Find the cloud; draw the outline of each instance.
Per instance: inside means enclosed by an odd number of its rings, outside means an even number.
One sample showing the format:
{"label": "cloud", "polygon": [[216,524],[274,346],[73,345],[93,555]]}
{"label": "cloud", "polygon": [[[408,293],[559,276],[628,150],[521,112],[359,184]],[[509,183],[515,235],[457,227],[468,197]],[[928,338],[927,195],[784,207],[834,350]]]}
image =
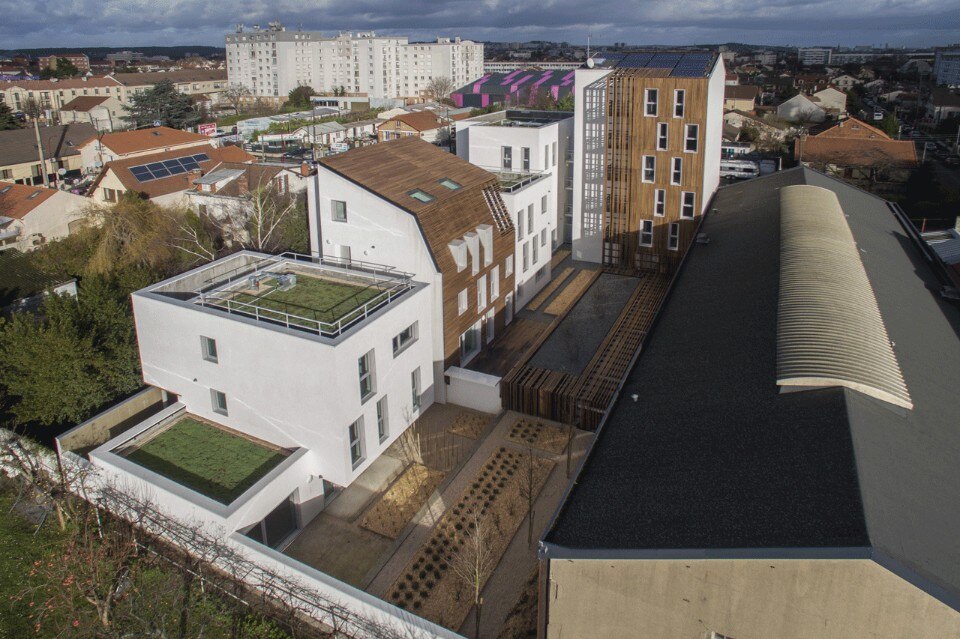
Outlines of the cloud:
{"label": "cloud", "polygon": [[29,4],[19,0],[0,0],[0,44],[10,48],[53,46],[142,46],[172,44],[223,44],[223,36],[239,22],[250,26],[280,19],[289,29],[301,28],[333,34],[342,30],[371,30],[423,39],[452,34],[481,40],[516,41],[539,39],[584,42],[589,33],[595,42],[625,41],[632,44],[684,44],[734,41],[773,44],[881,44],[922,46],[960,41],[960,0],[862,0],[856,3],[821,0],[766,0],[760,4],[737,0],[681,0],[673,2],[658,0],[552,0],[525,3],[514,0],[349,0],[236,0],[224,3],[207,0],[35,0]]}

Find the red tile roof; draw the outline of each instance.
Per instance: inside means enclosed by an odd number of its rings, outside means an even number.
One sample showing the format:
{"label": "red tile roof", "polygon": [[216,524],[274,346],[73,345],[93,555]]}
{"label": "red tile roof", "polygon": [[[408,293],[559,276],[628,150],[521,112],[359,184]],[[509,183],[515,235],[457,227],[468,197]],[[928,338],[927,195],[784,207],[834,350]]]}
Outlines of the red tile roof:
{"label": "red tile roof", "polygon": [[101,142],[107,148],[119,155],[124,155],[181,145],[193,143],[208,143],[210,137],[162,126],[151,128],[103,134]]}
{"label": "red tile roof", "polygon": [[891,140],[891,138],[883,131],[856,118],[848,117],[817,134],[815,137],[822,138],[843,138],[847,139],[854,138],[879,139]]}
{"label": "red tile roof", "polygon": [[25,216],[40,204],[54,195],[57,191],[53,189],[2,182],[0,182],[0,216],[23,220]]}
{"label": "red tile roof", "polygon": [[809,162],[858,167],[887,166],[910,168],[918,166],[916,148],[912,141],[899,141],[887,139],[853,138],[815,136],[796,139],[795,156],[804,162]]}
{"label": "red tile roof", "polygon": [[417,112],[401,114],[391,118],[380,126],[386,130],[389,130],[388,122],[400,121],[415,130],[421,132],[433,130],[440,128],[442,124],[435,114],[431,111],[426,110]]}

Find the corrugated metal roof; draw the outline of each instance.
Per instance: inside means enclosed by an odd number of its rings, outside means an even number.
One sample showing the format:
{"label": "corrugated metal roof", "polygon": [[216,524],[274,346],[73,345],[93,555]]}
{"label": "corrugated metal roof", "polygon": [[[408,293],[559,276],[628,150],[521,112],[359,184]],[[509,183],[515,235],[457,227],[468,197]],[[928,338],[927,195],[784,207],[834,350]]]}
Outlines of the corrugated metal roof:
{"label": "corrugated metal roof", "polygon": [[960,236],[955,229],[951,229],[942,233],[939,237],[935,237],[931,234],[925,234],[924,237],[930,246],[945,264],[952,265],[960,263]]}
{"label": "corrugated metal roof", "polygon": [[912,409],[913,405],[857,247],[836,195],[827,189],[806,185],[793,185],[780,190],[781,220],[780,279],[777,331],[777,385],[783,387],[846,387],[904,408]]}

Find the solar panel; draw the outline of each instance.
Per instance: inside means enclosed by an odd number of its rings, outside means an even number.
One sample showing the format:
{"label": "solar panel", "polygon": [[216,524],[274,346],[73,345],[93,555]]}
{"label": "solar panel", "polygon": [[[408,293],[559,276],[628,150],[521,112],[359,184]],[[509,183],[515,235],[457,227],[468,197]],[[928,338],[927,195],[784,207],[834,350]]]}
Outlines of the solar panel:
{"label": "solar panel", "polygon": [[178,163],[177,166],[169,167],[169,172],[173,175],[177,175],[182,174],[187,172],[187,169]]}
{"label": "solar panel", "polygon": [[176,175],[180,175],[200,168],[199,163],[211,160],[207,154],[197,154],[131,167],[129,170],[140,183]]}
{"label": "solar panel", "polygon": [[200,162],[205,161],[209,161],[210,158],[205,154],[199,154],[192,156],[195,161]]}
{"label": "solar panel", "polygon": [[152,177],[149,170],[142,166],[137,166],[130,169],[131,173],[141,182],[146,181],[153,178]]}
{"label": "solar panel", "polygon": [[175,167],[180,167],[180,159],[169,160],[163,161],[163,164],[166,168],[171,169]]}
{"label": "solar panel", "polygon": [[157,163],[152,163],[145,165],[147,169],[153,172],[163,169],[163,165],[162,162],[155,162]]}
{"label": "solar panel", "polygon": [[151,170],[151,172],[155,178],[168,177],[171,175],[170,171],[165,168],[161,166],[160,168]]}

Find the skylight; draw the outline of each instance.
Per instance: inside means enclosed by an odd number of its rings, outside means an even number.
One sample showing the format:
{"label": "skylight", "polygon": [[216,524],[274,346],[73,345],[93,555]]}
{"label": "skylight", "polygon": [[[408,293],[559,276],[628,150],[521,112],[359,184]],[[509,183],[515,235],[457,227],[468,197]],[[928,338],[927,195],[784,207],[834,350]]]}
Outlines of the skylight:
{"label": "skylight", "polygon": [[433,196],[419,189],[416,189],[408,193],[411,197],[423,203],[428,203],[435,199]]}
{"label": "skylight", "polygon": [[199,170],[199,163],[209,161],[209,156],[205,154],[196,154],[132,167],[129,169],[136,179],[141,183],[185,173],[195,170]]}
{"label": "skylight", "polygon": [[460,189],[462,185],[448,178],[444,178],[438,181],[440,184],[448,189],[452,190],[456,190]]}

